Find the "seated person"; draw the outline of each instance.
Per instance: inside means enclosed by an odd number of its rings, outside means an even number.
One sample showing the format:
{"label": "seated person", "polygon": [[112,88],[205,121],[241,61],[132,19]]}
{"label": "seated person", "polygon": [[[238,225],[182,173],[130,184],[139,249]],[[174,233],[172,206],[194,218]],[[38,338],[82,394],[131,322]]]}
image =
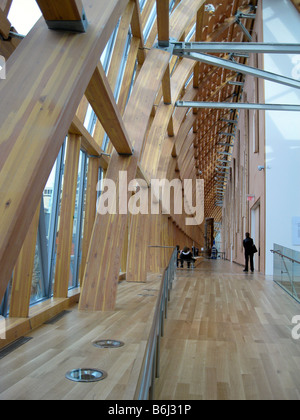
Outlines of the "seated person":
{"label": "seated person", "polygon": [[187,267],[190,268],[190,263],[193,262],[194,264],[195,260],[195,257],[194,259],[192,253],[188,247],[183,247],[185,248],[181,251],[180,256],[181,268],[183,268],[183,264],[185,260],[187,263]]}

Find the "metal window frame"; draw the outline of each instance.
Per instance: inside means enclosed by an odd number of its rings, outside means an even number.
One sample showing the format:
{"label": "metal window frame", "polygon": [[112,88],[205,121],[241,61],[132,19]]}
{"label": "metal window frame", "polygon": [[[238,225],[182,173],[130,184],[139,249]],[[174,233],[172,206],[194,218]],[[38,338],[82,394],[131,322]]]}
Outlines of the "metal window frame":
{"label": "metal window frame", "polygon": [[[78,201],[77,208],[77,223],[75,239],[74,244],[74,263],[73,282],[72,286],[69,286],[69,290],[71,288],[78,287],[79,281],[78,277],[80,264],[81,248],[81,237],[83,222],[83,211],[84,195],[86,188],[86,179],[87,159],[87,155],[82,149],[80,152],[81,165],[79,173]],[[70,264],[71,267],[71,261]]]}
{"label": "metal window frame", "polygon": [[49,234],[48,249],[48,261],[47,294],[47,298],[50,298],[52,294],[52,279],[55,271],[56,253],[56,246],[55,246],[57,230],[58,218],[59,207],[60,195],[62,184],[64,165],[64,158],[66,146],[66,139],[62,146],[57,159],[57,165],[56,170],[52,204],[51,213],[53,212],[53,216],[50,220]]}

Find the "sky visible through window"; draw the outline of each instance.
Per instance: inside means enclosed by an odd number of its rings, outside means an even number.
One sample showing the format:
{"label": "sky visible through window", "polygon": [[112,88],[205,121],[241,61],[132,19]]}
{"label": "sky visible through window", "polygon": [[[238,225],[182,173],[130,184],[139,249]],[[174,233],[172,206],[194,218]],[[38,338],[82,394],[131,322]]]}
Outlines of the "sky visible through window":
{"label": "sky visible through window", "polygon": [[29,32],[41,15],[41,12],[35,0],[13,0],[11,8],[8,17],[9,20],[19,34],[25,35]]}

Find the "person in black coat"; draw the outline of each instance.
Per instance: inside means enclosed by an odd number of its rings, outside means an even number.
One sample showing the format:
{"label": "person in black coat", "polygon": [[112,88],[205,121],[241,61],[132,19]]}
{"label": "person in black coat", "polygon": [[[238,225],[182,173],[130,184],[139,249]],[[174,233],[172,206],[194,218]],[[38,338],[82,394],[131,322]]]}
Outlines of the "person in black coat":
{"label": "person in black coat", "polygon": [[190,263],[193,262],[193,264],[196,260],[193,257],[193,255],[189,248],[188,247],[184,247],[180,254],[180,258],[181,268],[183,268],[183,264],[185,260],[187,263],[187,267],[190,268]]}
{"label": "person in black coat", "polygon": [[247,231],[246,236],[247,237],[243,240],[243,244],[245,255],[245,267],[244,271],[247,272],[248,272],[248,268],[249,258],[250,260],[250,268],[252,273],[254,271],[253,254],[254,256],[253,249],[253,245],[254,243],[252,238],[251,238],[249,233]]}

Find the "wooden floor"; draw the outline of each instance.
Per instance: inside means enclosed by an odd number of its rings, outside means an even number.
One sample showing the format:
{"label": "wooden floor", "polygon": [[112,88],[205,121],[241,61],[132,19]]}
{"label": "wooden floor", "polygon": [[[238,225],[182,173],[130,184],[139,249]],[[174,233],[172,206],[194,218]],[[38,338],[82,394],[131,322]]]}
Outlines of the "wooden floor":
{"label": "wooden floor", "polygon": [[[205,400],[300,399],[300,340],[291,339],[292,317],[300,313],[300,305],[270,279],[258,274],[243,273],[241,266],[220,260],[205,260],[193,270],[178,269],[174,283],[168,308],[168,316],[164,326],[164,336],[161,340],[160,377],[155,380],[155,400]],[[31,340],[0,360],[0,400],[76,400],[132,400],[140,370],[151,325],[156,301],[162,276],[150,276],[146,284],[120,282],[116,311],[92,314],[79,312],[76,306],[55,324],[45,324],[30,334]],[[65,374],[69,369],[81,368],[103,369],[109,376],[101,382],[89,384],[74,383],[65,378]],[[91,344],[95,339],[117,339],[125,342],[125,346],[118,349],[98,349]]]}
{"label": "wooden floor", "polygon": [[155,399],[187,400],[300,400],[300,340],[293,340],[291,331],[294,326],[291,322],[293,316],[300,313],[300,305],[270,279],[258,274],[243,273],[243,267],[220,260],[205,260],[195,271],[177,270],[177,277],[171,295],[164,335],[161,341],[161,364],[160,377],[156,382]]}
{"label": "wooden floor", "polygon": [[[132,400],[134,396],[152,323],[156,303],[162,277],[158,275],[149,275],[147,283],[133,283],[121,282],[118,287],[118,297],[115,311],[88,313],[82,312],[75,306],[59,320],[52,324],[46,324],[30,333],[31,340],[1,359],[0,352],[0,400]],[[105,371],[108,376],[103,381],[92,383],[75,383],[65,378],[65,374],[70,370],[79,368],[91,368]],[[98,348],[93,345],[94,340],[123,340],[124,347],[109,349]]]}

